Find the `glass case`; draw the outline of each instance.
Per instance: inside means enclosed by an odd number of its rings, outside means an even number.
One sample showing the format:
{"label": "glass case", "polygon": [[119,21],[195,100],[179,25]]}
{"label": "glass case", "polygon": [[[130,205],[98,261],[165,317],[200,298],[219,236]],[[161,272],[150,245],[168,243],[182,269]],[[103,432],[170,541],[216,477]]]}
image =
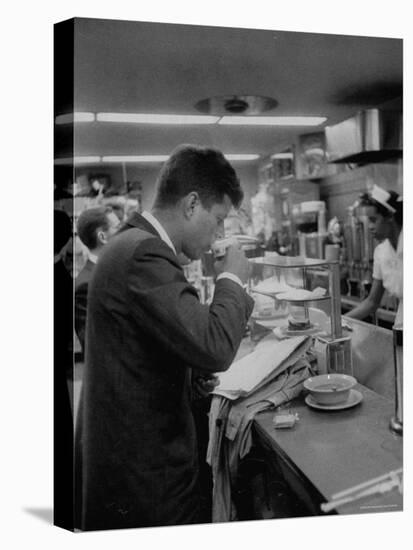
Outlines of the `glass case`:
{"label": "glass case", "polygon": [[254,324],[276,330],[279,336],[284,337],[306,334],[313,336],[321,371],[352,374],[351,344],[349,336],[343,336],[341,320],[340,277],[339,262],[295,256],[281,256],[275,255],[250,259],[249,293],[254,298],[255,306],[251,318]]}

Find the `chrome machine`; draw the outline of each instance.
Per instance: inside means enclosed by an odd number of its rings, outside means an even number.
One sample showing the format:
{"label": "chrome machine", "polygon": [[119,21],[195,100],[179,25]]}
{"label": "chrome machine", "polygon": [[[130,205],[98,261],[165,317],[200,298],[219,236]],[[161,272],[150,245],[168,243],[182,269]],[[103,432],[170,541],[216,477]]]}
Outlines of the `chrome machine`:
{"label": "chrome machine", "polygon": [[374,213],[374,207],[365,202],[365,195],[360,195],[359,199],[351,206],[347,210],[347,216],[344,223],[343,234],[344,239],[343,262],[343,271],[346,275],[348,286],[348,295],[363,299],[368,295],[371,286],[372,280],[373,258],[375,243],[369,228],[369,216]]}
{"label": "chrome machine", "polygon": [[292,214],[297,232],[299,255],[306,258],[322,259],[325,258],[325,246],[328,236],[326,228],[326,204],[322,201],[307,201],[293,205]]}

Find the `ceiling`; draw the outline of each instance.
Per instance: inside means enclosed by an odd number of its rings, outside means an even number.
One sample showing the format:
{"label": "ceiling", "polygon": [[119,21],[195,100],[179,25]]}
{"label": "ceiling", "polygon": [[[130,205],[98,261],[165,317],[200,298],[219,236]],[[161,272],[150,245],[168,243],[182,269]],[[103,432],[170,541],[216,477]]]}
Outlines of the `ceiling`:
{"label": "ceiling", "polygon": [[[257,153],[262,157],[281,150],[294,142],[298,135],[314,132],[351,116],[358,110],[377,106],[401,97],[403,69],[402,40],[395,39],[259,30],[88,19],[75,19],[74,50],[74,111],[95,112],[200,114],[194,106],[199,101],[213,96],[242,95],[258,95],[276,99],[278,106],[263,114],[281,116],[294,115],[327,116],[327,122],[317,127],[183,126],[140,125],[103,122],[78,123],[75,128],[75,155],[122,155],[167,154],[179,143],[195,143],[215,146],[227,153]],[[57,143],[64,143],[65,126],[57,127]],[[64,146],[57,150],[57,156],[65,156]]]}

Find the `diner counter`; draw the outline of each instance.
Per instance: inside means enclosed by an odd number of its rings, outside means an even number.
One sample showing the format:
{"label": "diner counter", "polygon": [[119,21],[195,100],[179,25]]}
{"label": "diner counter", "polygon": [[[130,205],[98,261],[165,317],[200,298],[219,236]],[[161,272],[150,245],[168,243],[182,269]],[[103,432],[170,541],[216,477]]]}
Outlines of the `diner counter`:
{"label": "diner counter", "polygon": [[[389,430],[389,421],[394,412],[393,402],[358,383],[356,389],[363,394],[363,401],[354,407],[344,410],[327,411],[313,409],[306,405],[303,396],[289,403],[287,408],[299,414],[299,420],[292,429],[275,429],[273,423],[274,411],[261,413],[254,420],[254,436],[256,444],[262,445],[268,454],[270,460],[274,460],[291,487],[305,503],[310,515],[324,515],[320,507],[321,503],[331,500],[335,494],[402,467],[402,438]],[[396,488],[387,493],[375,495],[340,506],[333,513],[348,514],[402,510],[402,495]]]}
{"label": "diner counter", "polygon": [[394,401],[395,384],[394,375],[393,340],[393,336],[392,331],[363,321],[345,317],[346,321],[352,327],[351,331],[344,330],[343,335],[351,337],[351,342],[353,373],[358,382],[382,396]]}
{"label": "diner counter", "polygon": [[[378,321],[382,321],[387,324],[393,325],[396,317],[396,312],[382,307],[380,307],[376,310],[375,315]],[[356,307],[360,304],[362,300],[358,298],[347,296],[341,295],[341,305],[343,314],[351,310]]]}
{"label": "diner counter", "polygon": [[[277,507],[279,480],[285,480],[294,497],[292,503],[299,499],[303,506],[292,506],[288,513],[279,508],[272,517],[292,517],[296,514],[305,515],[324,515],[320,504],[330,501],[336,494],[402,467],[403,438],[389,430],[389,422],[394,413],[394,391],[393,336],[390,330],[358,320],[346,318],[351,330],[344,329],[343,335],[351,337],[353,373],[358,382],[356,389],[362,393],[363,401],[350,409],[331,411],[312,409],[304,402],[304,395],[286,404],[286,409],[299,414],[299,420],[292,429],[275,429],[273,422],[274,410],[257,414],[253,426],[254,441],[260,454],[262,450],[270,475],[263,485],[274,486],[274,495],[268,499]],[[403,498],[398,489],[393,489],[389,493],[371,496],[333,509],[331,513],[347,514],[402,510]],[[251,352],[255,344],[248,338],[244,338],[237,355],[237,359]]]}
{"label": "diner counter", "polygon": [[[360,320],[349,318],[344,316],[346,323],[350,326],[351,330],[343,329],[343,336],[349,336],[351,339],[353,374],[360,383],[379,394],[390,399],[394,398],[394,374],[393,351],[393,335],[391,330],[369,323]],[[248,338],[244,338],[237,354],[237,359],[253,350],[253,344],[250,343]],[[272,327],[268,326],[264,331],[269,332]]]}

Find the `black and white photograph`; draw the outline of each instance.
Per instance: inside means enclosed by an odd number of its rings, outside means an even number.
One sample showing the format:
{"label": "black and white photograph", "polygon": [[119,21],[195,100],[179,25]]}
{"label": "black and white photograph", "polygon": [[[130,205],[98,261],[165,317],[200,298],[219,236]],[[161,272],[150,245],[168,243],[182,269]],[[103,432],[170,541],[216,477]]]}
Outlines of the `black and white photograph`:
{"label": "black and white photograph", "polygon": [[[75,435],[73,494],[74,529],[87,530],[131,528],[403,510],[402,404],[403,288],[403,102],[402,39],[75,18],[55,25],[55,236],[63,235],[66,218],[68,241],[56,239],[55,276],[56,374],[65,371]],[[297,170],[280,176],[272,169],[275,160],[288,156]],[[64,421],[60,398],[56,403],[55,429]],[[56,493],[56,523],[65,526],[69,518],[60,518],[60,496]],[[68,323],[67,368],[65,364],[63,330]],[[55,490],[69,478],[56,471]],[[73,322],[71,279],[75,281]]]}
{"label": "black and white photograph", "polygon": [[[404,283],[403,232],[406,125],[406,32],[358,25],[339,28],[278,20],[275,15],[263,23],[223,16],[216,19],[151,16],[95,10],[70,10],[49,19],[49,171],[34,184],[42,191],[49,243],[47,278],[48,308],[37,307],[41,333],[41,317],[48,316],[49,343],[40,380],[47,380],[47,389],[37,390],[48,432],[46,458],[48,505],[43,497],[20,506],[29,520],[59,533],[65,544],[125,540],[135,544],[164,544],[184,548],[186,543],[221,547],[246,542],[280,543],[295,547],[349,543],[352,534],[366,545],[372,532],[389,524],[382,542],[399,542],[409,508],[406,499],[405,391],[403,334],[409,308],[403,308]],[[26,257],[27,267],[40,279],[40,262],[32,249]],[[38,453],[32,428],[21,457]],[[38,338],[31,331],[26,352],[34,363]],[[30,289],[38,303],[43,291],[36,285]],[[14,195],[15,213],[25,201]]]}

